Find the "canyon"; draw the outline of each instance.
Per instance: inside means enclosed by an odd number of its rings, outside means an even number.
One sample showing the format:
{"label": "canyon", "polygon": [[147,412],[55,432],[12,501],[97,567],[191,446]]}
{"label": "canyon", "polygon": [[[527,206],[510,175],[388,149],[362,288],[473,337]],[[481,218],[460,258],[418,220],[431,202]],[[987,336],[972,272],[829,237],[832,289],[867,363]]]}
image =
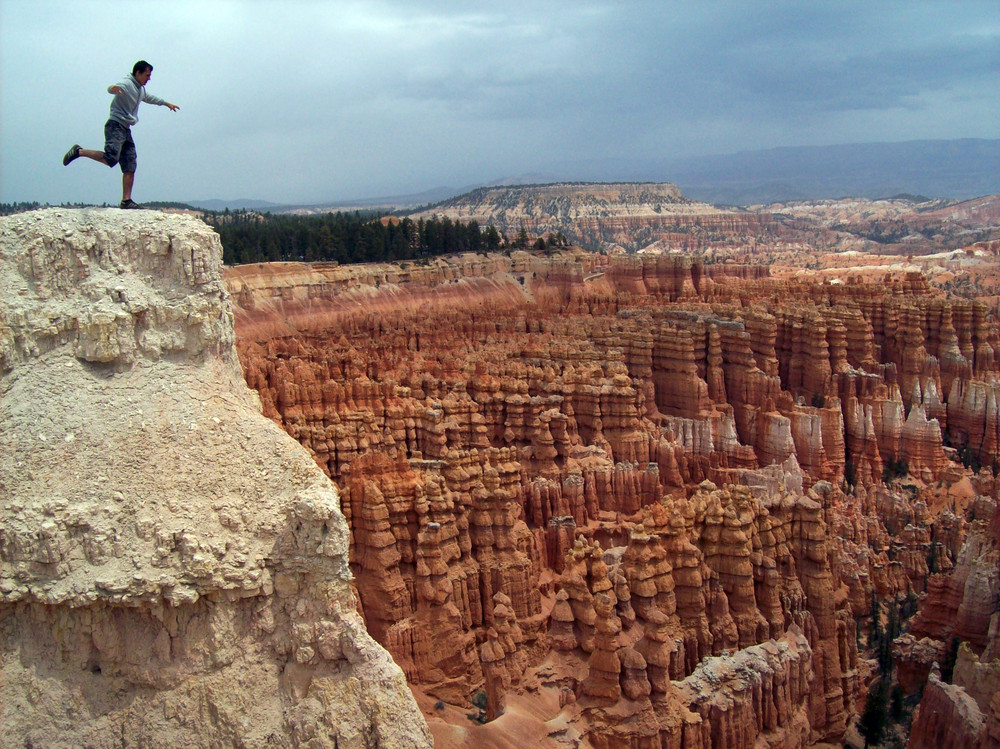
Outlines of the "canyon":
{"label": "canyon", "polygon": [[[970,539],[995,537],[999,333],[991,304],[942,292],[917,265],[868,261],[854,253],[845,272],[807,273],[753,262],[744,248],[711,263],[689,253],[663,251],[661,246],[630,255],[569,250],[462,256],[391,265],[340,266],[277,264],[231,268],[225,281],[236,303],[237,346],[249,385],[260,393],[264,412],[304,445],[338,486],[352,532],[350,557],[365,623],[405,671],[439,746],[503,746],[512,732],[540,745],[724,747],[812,745],[850,741],[876,673],[872,633],[886,628],[888,609],[910,600],[932,610],[946,587],[949,606],[958,611],[975,568],[965,610],[978,637],[940,627],[918,638],[941,659],[960,637],[977,664],[993,669],[998,603],[996,541],[967,550]],[[981,694],[966,734],[989,747],[998,706]],[[910,666],[901,640],[899,671],[935,693],[929,663]],[[918,710],[912,741],[934,736],[930,708]],[[475,693],[482,693],[481,726],[470,725]],[[757,252],[774,252],[778,237]]]}
{"label": "canyon", "polygon": [[[869,698],[882,680],[893,683],[912,746],[1000,746],[1000,332],[990,287],[952,280],[997,277],[992,217],[964,248],[934,232],[912,257],[881,253],[842,226],[861,220],[843,204],[777,210],[741,211],[696,204],[668,186],[543,186],[530,198],[606,245],[602,253],[576,247],[453,256],[391,264],[273,263],[220,268],[218,237],[192,217],[107,211],[44,211],[3,219],[0,393],[4,517],[0,526],[3,721],[18,745],[163,743],[340,746],[731,748],[862,745]],[[492,191],[462,220],[498,214],[536,234],[557,230],[532,206]]]}

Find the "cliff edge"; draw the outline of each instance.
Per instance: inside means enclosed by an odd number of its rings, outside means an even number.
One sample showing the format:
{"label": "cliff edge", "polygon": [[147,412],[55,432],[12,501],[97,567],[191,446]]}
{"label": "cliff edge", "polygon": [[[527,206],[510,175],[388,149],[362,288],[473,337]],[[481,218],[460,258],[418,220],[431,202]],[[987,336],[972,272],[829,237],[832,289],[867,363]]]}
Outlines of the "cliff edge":
{"label": "cliff edge", "polygon": [[50,209],[0,219],[0,646],[0,720],[3,746],[196,746],[429,747],[430,736],[400,670],[364,628],[349,581],[348,533],[335,488],[303,448],[263,415],[256,395],[246,387],[233,346],[233,310],[220,280],[222,248],[213,231],[195,218],[150,212]]}

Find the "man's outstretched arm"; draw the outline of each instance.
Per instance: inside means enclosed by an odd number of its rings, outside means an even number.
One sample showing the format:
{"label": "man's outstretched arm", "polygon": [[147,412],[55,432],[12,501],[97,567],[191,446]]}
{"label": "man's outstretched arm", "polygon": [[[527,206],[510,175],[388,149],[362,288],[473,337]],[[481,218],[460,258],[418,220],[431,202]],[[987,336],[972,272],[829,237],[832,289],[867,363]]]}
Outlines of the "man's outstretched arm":
{"label": "man's outstretched arm", "polygon": [[175,111],[179,110],[179,106],[178,106],[151,94],[150,94],[143,89],[142,96],[142,101],[156,105],[168,107],[171,111]]}

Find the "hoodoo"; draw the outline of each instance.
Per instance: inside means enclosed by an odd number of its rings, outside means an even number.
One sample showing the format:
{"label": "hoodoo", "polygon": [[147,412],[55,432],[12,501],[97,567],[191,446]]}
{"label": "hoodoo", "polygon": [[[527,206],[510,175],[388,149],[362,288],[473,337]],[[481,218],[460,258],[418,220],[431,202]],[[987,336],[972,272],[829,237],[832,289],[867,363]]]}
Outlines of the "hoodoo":
{"label": "hoodoo", "polygon": [[[340,487],[351,536],[350,559],[368,628],[403,667],[436,739],[446,746],[503,747],[509,734],[539,746],[732,748],[853,742],[871,685],[893,668],[891,649],[902,619],[924,604],[930,637],[941,638],[938,613],[969,645],[954,673],[994,673],[990,622],[998,620],[994,552],[961,551],[995,512],[997,485],[990,470],[975,472],[958,461],[958,448],[992,465],[994,420],[983,394],[996,385],[1000,340],[983,303],[941,296],[920,273],[905,272],[847,284],[769,275],[767,268],[676,254],[604,255],[568,248],[550,252],[452,256],[405,263],[344,266],[287,263],[236,267],[225,275],[236,304],[237,351],[265,412],[301,443]],[[899,681],[916,690],[928,677],[931,663],[900,653]],[[921,709],[918,727],[933,736],[933,708]],[[947,652],[941,641],[914,652]]]}

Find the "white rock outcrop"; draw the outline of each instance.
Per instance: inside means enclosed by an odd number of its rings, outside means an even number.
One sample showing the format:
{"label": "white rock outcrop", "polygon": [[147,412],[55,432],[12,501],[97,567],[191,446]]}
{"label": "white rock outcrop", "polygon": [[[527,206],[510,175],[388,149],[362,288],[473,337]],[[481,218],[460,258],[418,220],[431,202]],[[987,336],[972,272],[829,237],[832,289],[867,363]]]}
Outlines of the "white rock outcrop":
{"label": "white rock outcrop", "polygon": [[233,346],[232,309],[220,281],[221,249],[217,235],[196,218],[146,211],[49,209],[0,219],[0,721],[2,746],[219,746],[424,747],[432,741],[400,669],[364,629],[350,584],[347,530],[335,488],[302,447],[261,414],[256,395],[246,387]]}

